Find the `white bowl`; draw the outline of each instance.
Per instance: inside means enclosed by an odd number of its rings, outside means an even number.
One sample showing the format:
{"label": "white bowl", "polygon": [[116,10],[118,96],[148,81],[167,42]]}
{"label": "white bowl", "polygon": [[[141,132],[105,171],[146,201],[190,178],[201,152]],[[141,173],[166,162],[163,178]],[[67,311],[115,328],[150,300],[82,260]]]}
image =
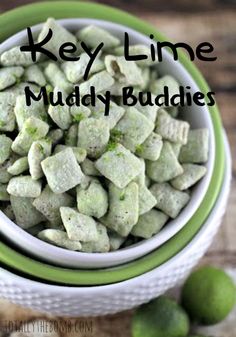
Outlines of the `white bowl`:
{"label": "white bowl", "polygon": [[50,285],[30,280],[16,275],[3,269],[0,269],[0,297],[7,299],[14,303],[40,311],[60,316],[76,317],[77,316],[93,316],[111,314],[133,308],[154,298],[159,296],[183,281],[207,250],[219,228],[223,216],[227,205],[227,201],[230,189],[231,171],[231,157],[228,143],[225,137],[226,166],[223,184],[216,203],[210,215],[199,232],[189,244],[179,253],[174,257],[162,265],[147,273],[129,280],[111,285],[91,287],[70,287]]}
{"label": "white bowl", "polygon": [[[194,105],[190,108],[184,108],[183,113],[184,119],[190,122],[192,128],[200,128],[204,127],[208,129],[210,135],[209,140],[210,144],[209,158],[207,164],[207,174],[197,185],[193,190],[191,199],[188,205],[185,207],[177,218],[171,221],[157,234],[150,239],[142,241],[130,247],[119,250],[119,251],[100,254],[95,253],[91,254],[71,251],[56,247],[40,240],[32,236],[23,230],[6,217],[1,211],[0,214],[0,222],[1,220],[0,232],[11,241],[19,247],[31,255],[40,259],[57,265],[75,268],[97,268],[115,266],[138,258],[148,253],[164,243],[181,230],[196,211],[201,203],[207,191],[211,178],[213,170],[215,157],[215,140],[212,122],[207,106],[200,107]],[[87,25],[92,24],[105,28],[122,39],[125,31],[129,33],[130,39],[132,43],[150,44],[150,40],[144,35],[124,26],[105,21],[90,19],[67,19],[58,21],[64,26],[70,30],[75,31]],[[160,64],[159,68],[163,74],[168,74],[172,75],[183,85],[190,85],[192,93],[199,90],[196,84],[187,71],[179,62],[174,61],[169,52],[163,51],[164,55],[164,61]],[[26,29],[10,38],[0,45],[0,53],[14,46],[27,42],[27,38]],[[41,30],[42,23],[33,27],[33,31],[35,35]]]}

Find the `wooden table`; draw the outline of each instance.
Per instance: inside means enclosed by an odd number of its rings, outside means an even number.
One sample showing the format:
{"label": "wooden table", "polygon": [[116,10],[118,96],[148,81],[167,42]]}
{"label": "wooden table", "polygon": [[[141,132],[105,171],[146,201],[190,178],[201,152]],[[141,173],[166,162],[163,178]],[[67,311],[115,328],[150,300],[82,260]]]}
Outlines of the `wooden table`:
{"label": "wooden table", "polygon": [[[236,2],[232,0],[200,0],[196,1],[182,0],[167,1],[163,0],[136,0],[132,1],[122,0],[108,0],[103,2],[130,11],[152,24],[174,41],[184,41],[192,46],[196,46],[203,41],[209,41],[214,45],[215,55],[219,58],[214,62],[196,62],[211,86],[216,93],[216,97],[221,113],[224,125],[230,141],[233,159],[233,174],[232,187],[227,211],[220,231],[212,246],[202,262],[229,268],[232,272],[236,271],[236,176],[236,78],[235,74],[236,68]],[[87,336],[110,337],[130,337],[130,318],[133,312],[127,312],[116,315],[93,320],[93,333]],[[218,327],[211,329],[208,333],[216,337],[236,337],[236,312],[231,315],[231,324],[227,322]],[[33,313],[5,303],[0,306],[3,316],[9,318],[30,318],[34,316],[38,317],[38,313]],[[0,12],[33,1],[23,0],[0,0]]]}

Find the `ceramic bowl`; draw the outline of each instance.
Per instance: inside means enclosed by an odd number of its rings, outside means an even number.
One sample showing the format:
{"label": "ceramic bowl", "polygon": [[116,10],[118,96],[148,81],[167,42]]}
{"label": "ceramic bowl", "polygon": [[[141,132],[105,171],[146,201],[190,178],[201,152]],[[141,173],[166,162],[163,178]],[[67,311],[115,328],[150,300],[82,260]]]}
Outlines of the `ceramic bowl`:
{"label": "ceramic bowl", "polygon": [[[207,128],[209,131],[209,158],[207,164],[207,175],[193,188],[191,199],[188,205],[183,209],[178,217],[170,222],[157,234],[150,239],[142,241],[130,247],[124,248],[114,252],[99,254],[94,253],[90,254],[71,251],[54,246],[44,242],[32,236],[23,230],[10,220],[0,211],[0,220],[2,224],[0,231],[2,235],[30,256],[35,257],[43,261],[70,268],[97,268],[110,267],[123,264],[136,259],[147,254],[163,244],[180,231],[195,214],[203,200],[209,187],[213,172],[215,161],[215,141],[216,135],[214,131],[213,118],[207,106],[194,106],[184,108],[181,117],[189,122],[192,128]],[[114,23],[97,19],[91,19],[73,18],[69,19],[60,20],[61,24],[71,31],[76,31],[82,27],[92,24],[104,28],[123,40],[124,32],[128,32],[132,43],[138,43],[148,45],[152,42],[147,36],[124,25]],[[172,75],[184,86],[190,86],[192,93],[200,90],[194,78],[182,63],[174,61],[172,55],[168,52],[164,50],[164,61],[158,65],[158,69],[159,73]],[[0,45],[0,53],[14,46],[22,44],[27,41],[27,34],[25,29],[9,38]],[[42,23],[31,28],[36,36],[42,27]],[[156,35],[158,40],[158,31]]]}
{"label": "ceramic bowl", "polygon": [[179,285],[190,272],[193,267],[197,264],[208,248],[212,241],[220,225],[225,210],[230,189],[231,169],[231,160],[229,147],[226,140],[225,150],[227,158],[223,184],[215,205],[207,219],[198,233],[194,238],[184,249],[162,265],[142,275],[123,282],[105,286],[85,287],[79,287],[57,286],[31,280],[8,271],[0,267],[0,297],[29,308],[59,316],[66,316],[70,317],[103,315],[110,314],[133,308],[162,294],[174,286]]}

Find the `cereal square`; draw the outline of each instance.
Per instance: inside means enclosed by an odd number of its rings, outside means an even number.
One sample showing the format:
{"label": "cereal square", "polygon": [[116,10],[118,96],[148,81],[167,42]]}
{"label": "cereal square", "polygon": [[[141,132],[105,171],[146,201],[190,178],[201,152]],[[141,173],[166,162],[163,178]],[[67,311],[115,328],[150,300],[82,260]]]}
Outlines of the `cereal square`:
{"label": "cereal square", "polygon": [[123,188],[129,184],[140,172],[142,169],[142,164],[140,160],[128,150],[120,144],[115,144],[113,148],[113,146],[96,161],[95,166],[99,171],[103,175],[112,182],[119,188]]}
{"label": "cereal square", "polygon": [[72,149],[69,148],[65,150],[58,153],[53,156],[47,158],[41,163],[43,171],[47,179],[48,184],[52,191],[57,194],[63,193],[67,191],[80,184],[83,178],[83,174],[74,154]]}

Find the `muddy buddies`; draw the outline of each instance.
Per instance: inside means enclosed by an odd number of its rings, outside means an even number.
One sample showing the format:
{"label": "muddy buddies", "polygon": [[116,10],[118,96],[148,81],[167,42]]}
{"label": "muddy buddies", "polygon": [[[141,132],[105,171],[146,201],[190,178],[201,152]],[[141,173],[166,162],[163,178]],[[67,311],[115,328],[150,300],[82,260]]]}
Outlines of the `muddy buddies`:
{"label": "muddy buddies", "polygon": [[[89,61],[88,55],[82,51],[77,51],[81,57],[78,61],[53,62],[39,56],[34,63],[28,53],[20,51],[20,45],[4,52],[0,57],[0,198],[1,210],[20,227],[44,241],[69,250],[91,253],[103,253],[116,250],[142,239],[149,239],[175,218],[188,203],[191,197],[191,188],[207,173],[204,164],[208,161],[209,142],[208,129],[190,129],[189,123],[179,118],[179,107],[171,107],[143,106],[138,103],[133,107],[123,106],[121,99],[121,89],[125,86],[132,86],[135,91],[151,91],[153,96],[163,92],[163,87],[167,85],[174,96],[179,86],[177,80],[168,75],[158,76],[158,64],[154,64],[148,59],[135,62],[126,60],[122,55],[121,40],[99,27],[88,26],[73,34],[65,29],[52,19],[48,19],[39,36],[40,41],[51,27],[54,36],[47,44],[47,49],[56,54],[60,43],[70,41],[76,44],[83,40],[91,50],[97,46],[98,40],[104,42],[104,47],[91,67],[88,79],[84,80],[83,75]],[[27,86],[37,94],[42,86],[46,86],[48,95],[61,92],[65,98],[68,94],[73,94],[75,85],[79,86],[81,94],[87,94],[93,85],[102,97],[107,89],[111,94],[110,112],[106,117],[104,113],[104,105],[100,99],[86,106],[64,105],[45,105],[43,101],[34,101],[29,107],[26,103],[24,88]],[[133,45],[131,51],[145,51],[147,47],[140,45]]]}

